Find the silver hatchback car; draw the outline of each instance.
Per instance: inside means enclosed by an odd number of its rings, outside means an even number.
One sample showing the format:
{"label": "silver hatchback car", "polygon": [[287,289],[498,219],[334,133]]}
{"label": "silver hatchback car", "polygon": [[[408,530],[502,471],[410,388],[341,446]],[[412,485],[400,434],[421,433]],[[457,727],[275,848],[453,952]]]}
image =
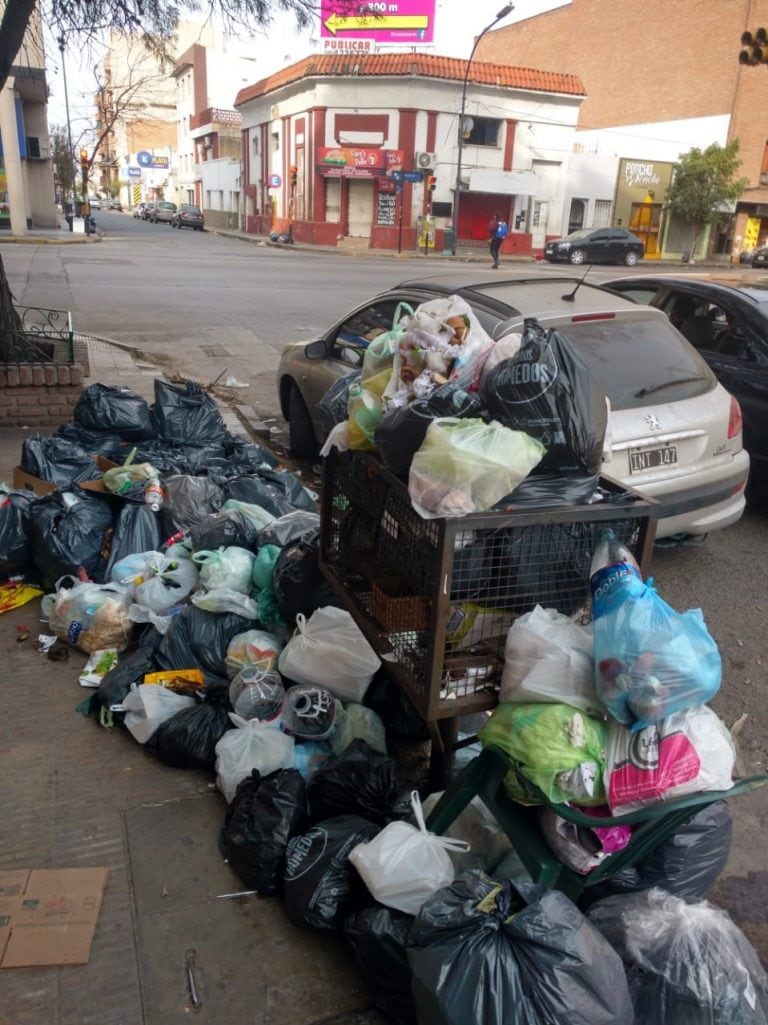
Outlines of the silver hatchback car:
{"label": "silver hatchback car", "polygon": [[486,331],[495,340],[520,329],[525,318],[535,317],[544,328],[556,328],[573,343],[606,392],[612,411],[602,472],[657,499],[660,504],[659,537],[681,534],[702,535],[737,521],[743,513],[750,459],[742,446],[741,412],[738,403],[718,382],[706,363],[659,310],[636,304],[598,286],[579,283],[574,277],[540,277],[500,280],[468,285],[443,276],[401,284],[357,307],[316,341],[287,344],[277,370],[281,409],[289,425],[291,451],[299,457],[312,457],[323,438],[324,426],[316,411],[319,401],[336,380],[360,367],[366,346],[377,335],[391,328],[400,302],[415,307],[428,300],[457,293],[470,304]]}

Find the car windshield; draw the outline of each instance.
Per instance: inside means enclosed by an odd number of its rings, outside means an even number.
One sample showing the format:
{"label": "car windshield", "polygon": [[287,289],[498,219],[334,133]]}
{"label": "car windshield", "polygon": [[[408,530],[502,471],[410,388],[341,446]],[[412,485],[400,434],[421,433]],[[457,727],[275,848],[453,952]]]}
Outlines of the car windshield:
{"label": "car windshield", "polygon": [[602,385],[614,410],[622,410],[688,399],[704,394],[715,386],[715,378],[707,365],[694,349],[667,324],[654,318],[648,321],[614,319],[588,321],[559,328],[577,347],[580,354]]}
{"label": "car windshield", "polygon": [[584,239],[590,237],[593,233],[593,229],[582,229],[571,233],[564,237],[569,240],[574,239]]}

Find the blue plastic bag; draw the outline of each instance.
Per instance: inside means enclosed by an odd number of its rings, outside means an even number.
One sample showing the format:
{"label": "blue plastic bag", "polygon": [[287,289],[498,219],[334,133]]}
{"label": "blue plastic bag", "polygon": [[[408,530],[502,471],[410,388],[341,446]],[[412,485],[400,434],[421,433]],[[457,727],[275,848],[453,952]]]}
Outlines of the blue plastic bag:
{"label": "blue plastic bag", "polygon": [[669,606],[655,591],[651,578],[645,584],[632,566],[614,565],[592,576],[593,620],[596,689],[599,697],[611,715],[634,733],[677,712],[709,701],[717,692],[721,684],[722,662],[718,647],[706,628],[701,610],[695,609],[680,613]]}

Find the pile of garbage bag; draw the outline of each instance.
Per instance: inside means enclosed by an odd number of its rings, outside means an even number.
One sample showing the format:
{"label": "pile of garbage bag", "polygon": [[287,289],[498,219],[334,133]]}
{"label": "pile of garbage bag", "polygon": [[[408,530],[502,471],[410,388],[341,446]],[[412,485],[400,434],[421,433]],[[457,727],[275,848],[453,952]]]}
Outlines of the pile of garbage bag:
{"label": "pile of garbage bag", "polygon": [[375,453],[392,472],[407,481],[412,504],[423,517],[453,517],[510,506],[580,504],[591,502],[597,489],[610,408],[603,389],[569,341],[556,330],[546,330],[534,319],[525,320],[522,334],[511,334],[495,341],[488,336],[466,300],[454,295],[425,302],[414,310],[400,303],[391,328],[368,343],[360,372],[333,384],[318,407],[329,432],[324,454],[334,447]]}

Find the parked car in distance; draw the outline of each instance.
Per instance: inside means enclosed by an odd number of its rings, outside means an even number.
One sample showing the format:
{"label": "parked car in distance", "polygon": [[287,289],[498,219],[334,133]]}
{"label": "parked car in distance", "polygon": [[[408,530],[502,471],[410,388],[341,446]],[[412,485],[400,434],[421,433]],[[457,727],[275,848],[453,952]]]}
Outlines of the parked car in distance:
{"label": "parked car in distance", "polygon": [[550,262],[568,262],[575,265],[587,263],[622,263],[633,267],[644,255],[644,245],[641,239],[623,228],[597,228],[579,230],[559,239],[547,242],[544,249],[544,258]]}
{"label": "parked car in distance", "polygon": [[752,251],[750,263],[753,268],[757,268],[768,267],[768,246],[763,246]]}
{"label": "parked car in distance", "polygon": [[367,343],[392,327],[398,305],[404,301],[413,309],[425,301],[457,294],[468,302],[493,340],[522,329],[524,318],[535,317],[546,328],[557,328],[575,347],[601,383],[611,403],[610,437],[602,472],[653,497],[661,504],[657,536],[707,533],[739,520],[744,510],[749,458],[742,446],[740,406],[719,383],[700,355],[670,324],[662,312],[630,301],[603,287],[578,282],[575,277],[534,277],[465,284],[453,276],[441,276],[422,281],[408,281],[362,304],[313,341],[286,345],[278,367],[278,390],[282,412],[289,424],[290,449],[299,457],[312,457],[324,436],[323,422],[317,411],[319,400],[338,378],[360,368]]}
{"label": "parked car in distance", "polygon": [[133,209],[133,217],[139,219],[143,219],[145,209],[147,204],[143,201],[140,201]]}
{"label": "parked car in distance", "polygon": [[159,223],[161,222],[170,224],[176,211],[176,205],[168,201],[157,201],[153,207],[149,218],[152,223]]}
{"label": "parked car in distance", "polygon": [[123,206],[119,199],[110,199],[108,206],[110,210],[119,210],[122,214]]}
{"label": "parked car in distance", "polygon": [[142,213],[141,218],[146,221],[150,220],[151,214],[156,202],[150,200],[145,203]]}
{"label": "parked car in distance", "polygon": [[201,210],[198,206],[190,204],[180,204],[171,219],[171,226],[179,229],[187,227],[200,231],[204,230],[204,216]]}
{"label": "parked car in distance", "polygon": [[91,197],[88,201],[92,210],[101,210],[102,206],[101,199],[98,197]]}
{"label": "parked car in distance", "polygon": [[642,275],[612,280],[605,285],[627,297],[662,310],[697,350],[723,385],[740,403],[743,416],[743,442],[752,459],[751,484],[758,491],[768,491],[768,282],[751,277],[717,279],[716,275],[689,276],[671,275]]}

